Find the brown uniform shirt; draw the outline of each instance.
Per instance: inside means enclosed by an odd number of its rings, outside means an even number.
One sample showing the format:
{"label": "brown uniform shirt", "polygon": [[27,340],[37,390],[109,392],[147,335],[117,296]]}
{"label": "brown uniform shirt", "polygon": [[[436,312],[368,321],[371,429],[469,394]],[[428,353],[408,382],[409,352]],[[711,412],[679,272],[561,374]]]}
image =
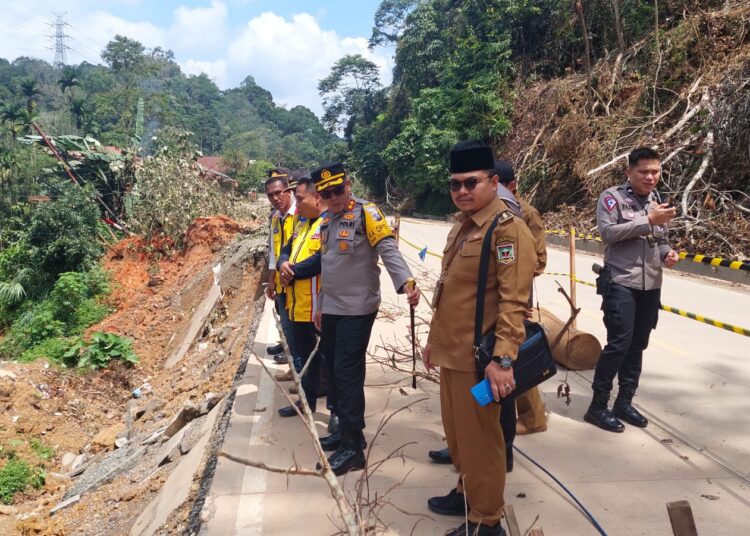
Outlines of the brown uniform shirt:
{"label": "brown uniform shirt", "polygon": [[523,219],[531,232],[534,240],[537,259],[537,263],[534,275],[537,276],[543,273],[547,262],[547,252],[544,225],[540,213],[529,203],[519,197],[518,200],[522,210]]}
{"label": "brown uniform shirt", "polygon": [[[450,231],[443,255],[441,278],[436,291],[435,312],[432,319],[428,341],[431,345],[431,362],[436,365],[459,371],[471,372],[476,370],[473,352],[474,322],[479,264],[483,239],[494,217],[508,210],[506,204],[497,197],[485,208],[471,215],[461,214],[458,221]],[[486,334],[494,327],[496,338],[493,356],[508,355],[515,359],[520,345],[525,339],[524,319],[537,260],[533,238],[528,228],[521,220],[512,216],[498,223],[493,233],[493,243],[486,287],[484,316],[482,333]]]}

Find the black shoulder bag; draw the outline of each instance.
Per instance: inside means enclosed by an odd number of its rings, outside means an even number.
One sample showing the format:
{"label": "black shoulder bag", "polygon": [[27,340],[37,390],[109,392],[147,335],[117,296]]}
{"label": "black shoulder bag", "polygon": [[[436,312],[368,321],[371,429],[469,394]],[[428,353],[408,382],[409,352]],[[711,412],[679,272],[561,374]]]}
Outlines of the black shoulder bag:
{"label": "black shoulder bag", "polygon": [[[520,347],[513,368],[516,385],[513,396],[519,395],[555,375],[557,370],[547,339],[546,333],[540,324],[525,320],[526,338]],[[489,334],[482,336],[482,322],[484,315],[484,305],[488,275],[490,253],[493,232],[497,224],[497,216],[493,221],[484,238],[481,252],[477,292],[474,341],[474,353],[479,382],[485,378],[485,370],[493,355],[495,339],[495,329],[491,330]]]}

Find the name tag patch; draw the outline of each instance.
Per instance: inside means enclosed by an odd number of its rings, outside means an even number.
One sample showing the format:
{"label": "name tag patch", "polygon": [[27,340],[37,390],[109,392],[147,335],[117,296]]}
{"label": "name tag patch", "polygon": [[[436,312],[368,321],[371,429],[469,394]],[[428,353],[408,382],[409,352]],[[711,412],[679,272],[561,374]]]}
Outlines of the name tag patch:
{"label": "name tag patch", "polygon": [[505,242],[498,245],[496,249],[497,251],[497,262],[501,264],[512,264],[515,260],[515,253],[514,244],[511,242]]}

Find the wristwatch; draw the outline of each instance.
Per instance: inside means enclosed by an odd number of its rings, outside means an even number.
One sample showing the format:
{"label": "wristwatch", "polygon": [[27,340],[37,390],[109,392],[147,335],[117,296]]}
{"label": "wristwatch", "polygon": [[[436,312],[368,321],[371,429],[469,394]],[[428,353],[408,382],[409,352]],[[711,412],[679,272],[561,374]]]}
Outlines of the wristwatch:
{"label": "wristwatch", "polygon": [[498,364],[502,368],[507,370],[513,368],[513,361],[511,357],[507,355],[501,356],[493,356],[492,361]]}

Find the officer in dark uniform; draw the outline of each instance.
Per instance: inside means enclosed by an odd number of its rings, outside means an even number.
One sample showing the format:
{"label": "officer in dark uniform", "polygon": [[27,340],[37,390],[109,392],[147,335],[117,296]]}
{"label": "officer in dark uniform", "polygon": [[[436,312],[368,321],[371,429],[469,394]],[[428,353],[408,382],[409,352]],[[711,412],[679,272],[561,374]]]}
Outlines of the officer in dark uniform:
{"label": "officer in dark uniform", "polygon": [[[625,427],[619,419],[638,427],[646,427],[649,421],[631,405],[638,386],[642,367],[642,355],[647,346],[651,330],[656,326],[659,308],[663,266],[672,267],[678,262],[679,256],[668,244],[667,223],[675,217],[675,208],[663,203],[655,189],[660,175],[660,158],[657,152],[648,147],[639,147],[628,155],[627,182],[606,190],[600,195],[597,205],[597,227],[605,246],[604,267],[597,280],[597,292],[603,295],[604,322],[607,329],[607,344],[600,355],[593,382],[593,399],[583,419],[607,431],[622,432]],[[618,376],[619,390],[612,411],[607,408],[615,376]]]}

